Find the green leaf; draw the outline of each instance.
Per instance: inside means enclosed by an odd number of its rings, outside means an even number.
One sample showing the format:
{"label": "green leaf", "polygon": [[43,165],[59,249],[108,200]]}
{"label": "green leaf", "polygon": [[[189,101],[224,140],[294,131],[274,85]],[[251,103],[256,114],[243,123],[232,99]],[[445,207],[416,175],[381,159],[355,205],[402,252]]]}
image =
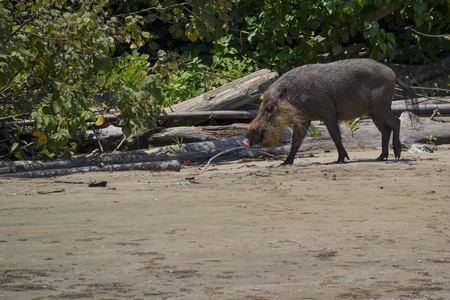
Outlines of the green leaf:
{"label": "green leaf", "polygon": [[367,5],[367,4],[369,0],[358,0],[358,3],[361,7],[362,8]]}
{"label": "green leaf", "polygon": [[10,152],[11,153],[15,151],[19,145],[19,143],[15,142],[14,142],[11,147]]}
{"label": "green leaf", "polygon": [[388,49],[388,45],[385,43],[380,43],[379,45],[381,50],[384,52],[386,52]]}
{"label": "green leaf", "polygon": [[62,104],[61,101],[55,100],[53,102],[52,100],[52,105],[53,113],[57,114],[57,113],[61,112],[62,108]]}
{"label": "green leaf", "polygon": [[347,1],[345,6],[343,8],[344,13],[351,15],[353,15],[355,12],[355,4],[356,3]]}
{"label": "green leaf", "polygon": [[256,34],[256,31],[252,31],[254,32],[250,32],[247,37],[248,41],[251,43],[252,43],[254,38],[255,38]]}
{"label": "green leaf", "polygon": [[416,2],[413,7],[414,7],[414,11],[418,14],[422,14],[425,10],[426,8],[426,4],[421,1],[420,2]]}
{"label": "green leaf", "polygon": [[130,26],[136,23],[136,18],[133,16],[126,16],[125,19],[125,24],[128,26]]}
{"label": "green leaf", "polygon": [[152,37],[152,34],[151,33],[146,31],[142,31],[141,34],[144,38],[149,39],[153,38]]}
{"label": "green leaf", "polygon": [[83,111],[80,116],[80,117],[84,122],[90,119],[93,119],[93,114],[89,111]]}
{"label": "green leaf", "polygon": [[386,39],[393,44],[396,44],[396,39],[394,34],[389,32],[390,33],[386,33]]}

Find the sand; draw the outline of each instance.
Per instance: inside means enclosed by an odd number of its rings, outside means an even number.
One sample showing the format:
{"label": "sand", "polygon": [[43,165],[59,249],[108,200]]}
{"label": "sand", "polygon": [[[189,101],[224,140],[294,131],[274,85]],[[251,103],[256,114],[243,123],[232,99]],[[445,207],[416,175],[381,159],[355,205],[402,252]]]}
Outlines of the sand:
{"label": "sand", "polygon": [[[450,148],[447,144],[431,154],[411,154],[404,152],[401,160],[374,162],[380,150],[347,150],[352,160],[344,164],[331,164],[337,157],[336,151],[302,153],[292,166],[279,167],[280,161],[247,161],[209,166],[203,174],[197,166],[186,167],[179,172],[154,173],[146,171],[77,174],[47,179],[0,179],[0,299],[412,299],[450,299]],[[107,181],[107,187],[88,187],[87,183],[99,180]]]}

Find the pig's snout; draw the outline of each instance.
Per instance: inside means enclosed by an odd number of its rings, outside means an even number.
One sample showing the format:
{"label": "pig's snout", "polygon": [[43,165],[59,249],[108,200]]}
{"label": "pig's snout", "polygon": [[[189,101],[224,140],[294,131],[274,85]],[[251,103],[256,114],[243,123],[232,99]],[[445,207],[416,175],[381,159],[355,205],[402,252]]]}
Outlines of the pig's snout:
{"label": "pig's snout", "polygon": [[250,150],[253,146],[262,142],[264,138],[264,129],[250,129],[247,133],[245,138],[241,143],[244,147],[246,150]]}
{"label": "pig's snout", "polygon": [[251,148],[249,141],[246,137],[241,143],[244,147],[246,150],[250,150]]}

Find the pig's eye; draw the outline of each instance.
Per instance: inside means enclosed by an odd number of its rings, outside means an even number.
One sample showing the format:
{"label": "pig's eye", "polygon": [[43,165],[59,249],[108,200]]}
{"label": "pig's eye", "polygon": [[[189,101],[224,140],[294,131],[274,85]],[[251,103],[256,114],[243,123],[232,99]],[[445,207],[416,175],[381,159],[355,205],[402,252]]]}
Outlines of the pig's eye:
{"label": "pig's eye", "polygon": [[265,112],[269,113],[273,112],[274,108],[274,106],[270,105],[269,105],[265,108]]}

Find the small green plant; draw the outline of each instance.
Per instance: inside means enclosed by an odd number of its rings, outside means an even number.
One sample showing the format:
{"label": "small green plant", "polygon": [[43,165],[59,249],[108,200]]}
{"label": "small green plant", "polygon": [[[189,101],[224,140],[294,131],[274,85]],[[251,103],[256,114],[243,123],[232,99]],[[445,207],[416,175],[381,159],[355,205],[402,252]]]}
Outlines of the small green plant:
{"label": "small green plant", "polygon": [[360,119],[361,118],[356,118],[352,120],[347,122],[348,121],[343,121],[342,123],[348,128],[351,130],[352,136],[354,139],[354,134],[358,129],[359,131],[360,127],[358,127],[358,123]]}
{"label": "small green plant", "polygon": [[175,137],[171,139],[173,140],[172,141],[175,143],[172,145],[178,145],[176,146],[181,147],[183,143],[183,137]]}
{"label": "small green plant", "polygon": [[8,154],[10,158],[15,158],[21,160],[25,159],[24,158],[24,153],[26,149],[30,144],[23,140],[19,142],[16,141],[11,145],[9,154]]}
{"label": "small green plant", "polygon": [[314,127],[314,129],[311,128],[313,127],[309,127],[308,132],[309,130],[310,135],[313,137],[317,137],[321,132],[319,128],[318,127]]}
{"label": "small green plant", "polygon": [[29,135],[29,130],[25,127],[14,124],[13,126],[8,128],[8,130],[4,130],[0,137],[3,140],[0,144],[0,159],[23,160],[29,158],[33,150],[33,142],[28,142],[22,137]]}
{"label": "small green plant", "polygon": [[431,134],[427,136],[424,137],[428,140],[427,141],[426,143],[432,145],[436,144],[435,143],[436,140],[437,142],[437,138],[436,138],[432,135]]}
{"label": "small green plant", "polygon": [[45,156],[46,157],[50,158],[50,159],[54,158],[56,154],[52,152],[47,149],[44,149],[39,152],[40,154]]}

